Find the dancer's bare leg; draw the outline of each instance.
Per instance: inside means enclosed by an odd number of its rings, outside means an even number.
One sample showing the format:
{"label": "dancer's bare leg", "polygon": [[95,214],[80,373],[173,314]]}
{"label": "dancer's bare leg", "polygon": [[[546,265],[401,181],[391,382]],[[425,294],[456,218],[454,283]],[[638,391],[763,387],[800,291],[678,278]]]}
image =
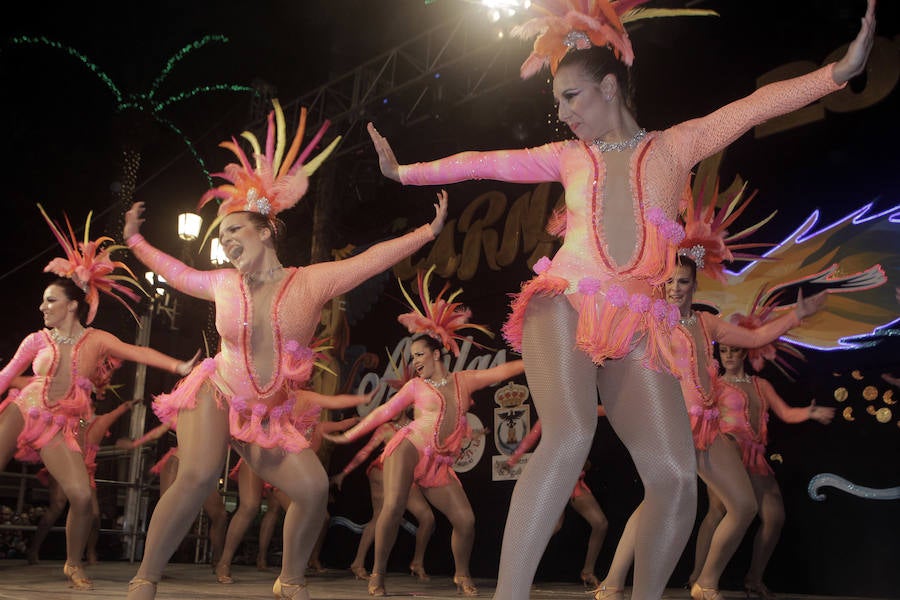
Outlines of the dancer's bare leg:
{"label": "dancer's bare leg", "polygon": [[590,524],[591,530],[583,567],[581,573],[594,575],[598,557],[608,530],[608,521],[596,499],[592,494],[584,494],[571,500],[572,507]]}
{"label": "dancer's bare leg", "polygon": [[17,447],[17,439],[24,426],[24,419],[18,407],[11,402],[0,414],[0,471],[5,470],[7,465],[14,455]]}
{"label": "dancer's bare leg", "polygon": [[422,488],[422,492],[425,497],[433,506],[447,517],[452,527],[451,548],[454,559],[456,577],[470,577],[469,565],[475,534],[475,516],[464,490],[460,483],[452,479],[449,484],[438,487]]}
{"label": "dancer's bare leg", "polygon": [[749,474],[754,489],[759,507],[760,525],[754,540],[751,563],[746,578],[747,584],[752,587],[765,589],[763,578],[766,567],[779,540],[785,517],[783,500],[776,478],[771,475],[765,475]]}
{"label": "dancer's bare leg", "polygon": [[371,518],[362,531],[356,555],[350,566],[351,570],[360,578],[365,569],[365,563],[368,552],[374,542],[376,523],[382,507],[383,501],[383,472],[379,469],[373,469],[369,474],[369,479],[370,489],[373,511]]}
{"label": "dancer's bare leg", "polygon": [[527,600],[535,572],[553,531],[555,520],[546,516],[561,514],[581,471],[593,440],[597,418],[596,368],[588,356],[574,347],[575,333],[578,316],[565,298],[534,297],[529,304],[524,323],[523,357],[528,384],[543,428],[541,441],[514,489],[503,536],[498,582],[494,598],[501,600]]}
{"label": "dancer's bare leg", "polygon": [[219,558],[222,556],[228,522],[228,517],[221,494],[218,491],[218,489],[213,489],[204,501],[203,508],[206,513],[209,520],[209,537],[211,549],[211,563],[218,566]]}
{"label": "dancer's bare leg", "polygon": [[91,491],[92,521],[86,550],[87,564],[94,565],[99,562],[97,551],[97,544],[99,540],[99,532],[101,524],[99,502],[96,488],[92,486]]}
{"label": "dancer's bare leg", "polygon": [[275,529],[282,512],[280,503],[270,494],[267,500],[267,509],[260,522],[258,555],[257,556],[257,566],[258,570],[268,570],[268,551],[274,536]]}
{"label": "dancer's bare leg", "polygon": [[232,583],[231,574],[231,565],[235,554],[245,535],[247,530],[256,518],[259,512],[264,482],[245,461],[238,470],[238,491],[239,503],[237,508],[234,512],[228,525],[223,549],[215,568],[217,579],[220,583]]}
{"label": "dancer's bare leg", "polygon": [[181,411],[178,416],[178,466],[175,480],[162,495],[153,513],[148,532],[143,560],[131,585],[128,600],[141,600],[155,597],[155,587],[142,582],[158,582],[166,564],[193,523],[204,500],[216,486],[223,467],[228,446],[229,432],[226,409],[218,407],[210,389],[205,385],[198,394],[197,406],[193,409]]}
{"label": "dancer's bare leg", "polygon": [[724,436],[718,436],[705,452],[698,452],[698,472],[708,486],[724,503],[726,510],[725,515],[712,535],[709,553],[696,583],[702,588],[718,589],[720,576],[736,550],[757,512],[757,503],[753,488],[742,460],[740,448],[732,439]]}
{"label": "dancer's bare leg", "polygon": [[[305,585],[305,569],[326,512],[328,489],[328,478],[315,452],[307,449],[297,453],[286,453],[278,448],[266,449],[251,444],[239,448],[239,452],[257,474],[289,497],[291,501],[285,515],[283,533],[283,559],[279,579],[283,585]],[[299,598],[308,597],[306,590],[302,590],[294,597]]]}
{"label": "dancer's bare leg", "polygon": [[383,577],[386,571],[389,556],[396,540],[400,521],[408,503],[408,498],[413,481],[415,467],[419,459],[419,454],[416,448],[408,439],[404,439],[384,461],[383,478],[383,502],[375,525],[375,556],[370,585],[378,584],[378,577]]}
{"label": "dancer's bare leg", "polygon": [[413,485],[410,490],[406,510],[411,513],[417,522],[414,553],[411,563],[411,567],[416,566],[421,567],[421,573],[424,574],[424,559],[427,546],[435,528],[435,518],[431,507],[420,489],[417,485]]}
{"label": "dancer's bare leg", "polygon": [[80,566],[92,525],[92,502],[90,482],[83,456],[80,452],[73,451],[67,447],[58,439],[54,439],[40,451],[41,458],[50,473],[59,485],[69,502],[69,507],[66,525],[66,538],[67,564],[71,566]]}
{"label": "dancer's bare leg", "polygon": [[53,477],[50,477],[48,484],[48,493],[49,499],[48,506],[37,525],[35,533],[28,548],[27,558],[28,564],[38,564],[39,560],[39,550],[50,531],[57,521],[64,510],[68,501],[60,486]]}
{"label": "dancer's bare leg", "polygon": [[695,562],[693,570],[688,581],[691,586],[699,577],[700,573],[707,558],[713,534],[721,521],[724,518],[726,510],[724,503],[714,492],[707,488],[709,501],[709,508],[698,530],[695,553]]}
{"label": "dancer's bare leg", "polygon": [[672,376],[649,369],[643,364],[644,347],[643,343],[622,359],[608,361],[598,374],[598,390],[611,425],[628,450],[644,486],[644,499],[637,518],[635,536],[634,580],[631,600],[659,600],[691,533],[696,515],[696,460],[690,424],[678,383]]}

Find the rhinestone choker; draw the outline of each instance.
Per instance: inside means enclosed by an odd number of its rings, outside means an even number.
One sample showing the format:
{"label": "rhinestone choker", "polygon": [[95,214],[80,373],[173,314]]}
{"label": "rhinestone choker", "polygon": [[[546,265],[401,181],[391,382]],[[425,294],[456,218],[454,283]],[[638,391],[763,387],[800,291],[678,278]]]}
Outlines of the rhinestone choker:
{"label": "rhinestone choker", "polygon": [[697,321],[697,317],[696,313],[692,312],[688,317],[684,317],[679,319],[679,323],[683,326],[691,326],[695,325]]}
{"label": "rhinestone choker", "polygon": [[424,379],[424,381],[435,388],[439,388],[444,386],[448,384],[448,378],[444,377],[437,381],[428,378]]}
{"label": "rhinestone choker", "polygon": [[635,148],[642,139],[646,136],[647,132],[645,128],[639,128],[630,139],[614,142],[607,142],[599,138],[594,139],[592,143],[594,145],[603,153],[608,152],[619,152]]}
{"label": "rhinestone choker", "polygon": [[726,381],[733,383],[751,383],[752,379],[749,375],[743,374],[745,375],[739,376],[724,375],[723,378]]}
{"label": "rhinestone choker", "polygon": [[50,337],[58,344],[65,344],[70,345],[75,343],[81,336],[84,332],[83,328],[76,336],[67,336],[61,333],[56,329],[52,329],[50,332]]}

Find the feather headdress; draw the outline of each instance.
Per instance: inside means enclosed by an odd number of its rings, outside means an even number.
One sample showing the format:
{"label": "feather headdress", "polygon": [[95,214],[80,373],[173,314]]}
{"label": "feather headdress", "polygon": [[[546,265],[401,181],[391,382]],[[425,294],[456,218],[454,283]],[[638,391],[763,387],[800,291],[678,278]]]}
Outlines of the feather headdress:
{"label": "feather headdress", "polygon": [[[38,208],[67,256],[53,259],[44,267],[44,272],[52,272],[58,276],[72,279],[85,293],[85,300],[89,307],[86,324],[90,324],[95,318],[99,303],[100,292],[110,295],[126,307],[137,320],[137,316],[122,296],[137,302],[139,297],[126,283],[143,291],[131,270],[122,261],[114,261],[109,257],[113,251],[127,247],[119,245],[107,245],[101,249],[105,243],[114,241],[111,237],[103,236],[90,241],[90,226],[92,213],[88,213],[83,240],[79,241],[66,215],[65,219],[68,232],[68,238],[59,226],[51,220],[39,203]],[[128,275],[118,275],[114,273],[118,269],[125,271]]]}
{"label": "feather headdress", "polygon": [[256,136],[251,131],[244,131],[241,135],[250,145],[253,151],[254,167],[236,139],[219,143],[220,147],[230,150],[238,158],[238,163],[230,163],[216,176],[225,179],[227,183],[211,189],[202,196],[199,203],[200,209],[215,197],[220,200],[217,217],[208,229],[203,241],[227,214],[242,211],[254,211],[272,219],[278,214],[296,205],[308,190],[308,179],[331,153],[340,141],[339,136],[313,159],[305,162],[331,123],[326,121],[301,153],[300,148],[305,129],[307,113],[306,108],[301,108],[297,132],[285,156],[287,141],[284,114],[278,100],[273,99],[273,110],[268,114],[266,143],[264,152]]}
{"label": "feather headdress", "polygon": [[[797,372],[778,352],[788,355],[805,362],[805,356],[800,350],[788,342],[778,339],[762,347],[748,349],[747,356],[752,366],[757,372],[761,371],[764,365],[764,361],[768,360],[787,377],[792,380],[794,379],[788,371]],[[730,320],[733,324],[749,329],[757,329],[771,319],[778,304],[778,296],[769,296],[764,300],[764,290],[760,290],[754,300],[749,314],[745,315],[738,313],[731,315]]]}
{"label": "feather headdress", "polygon": [[649,0],[535,0],[532,4],[532,9],[541,15],[513,28],[511,34],[526,40],[536,36],[532,52],[520,68],[522,79],[535,75],[543,66],[549,66],[551,74],[555,75],[558,64],[570,49],[584,49],[594,46],[609,46],[619,60],[630,67],[635,56],[625,27],[626,23],[650,18],[682,16],[716,16],[716,11],[699,9],[648,9],[636,8]]}
{"label": "feather headdress", "polygon": [[462,303],[454,301],[463,290],[458,289],[445,299],[444,296],[450,288],[449,281],[433,299],[429,291],[430,278],[436,266],[432,266],[426,273],[418,272],[417,282],[419,296],[422,302],[422,309],[418,307],[401,283],[400,288],[412,311],[398,316],[398,321],[414,334],[426,334],[440,341],[444,348],[458,356],[460,351],[457,341],[465,338],[457,332],[464,329],[478,330],[493,338],[493,334],[484,326],[468,323],[472,311],[463,307]]}
{"label": "feather headdress", "polygon": [[725,276],[723,262],[739,260],[745,261],[762,260],[762,257],[739,251],[752,248],[771,247],[773,244],[753,243],[735,243],[753,234],[772,219],[778,211],[773,211],[769,216],[755,224],[733,235],[729,235],[727,230],[744,211],[755,196],[755,191],[745,199],[746,183],[741,186],[724,208],[717,210],[719,199],[718,181],[716,182],[713,192],[707,202],[701,186],[693,199],[687,201],[684,215],[685,227],[685,236],[677,253],[692,259],[699,270],[706,272],[711,277],[724,282]]}

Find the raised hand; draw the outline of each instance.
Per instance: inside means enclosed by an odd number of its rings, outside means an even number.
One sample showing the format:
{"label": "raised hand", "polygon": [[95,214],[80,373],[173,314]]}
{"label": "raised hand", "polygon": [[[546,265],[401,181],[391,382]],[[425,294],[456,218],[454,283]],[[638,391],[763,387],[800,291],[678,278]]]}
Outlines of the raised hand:
{"label": "raised hand", "polygon": [[182,376],[185,376],[189,374],[198,360],[200,356],[200,350],[198,349],[191,359],[180,363],[178,365],[176,368],[176,373]]}
{"label": "raised hand", "polygon": [[135,202],[125,215],[125,222],[123,230],[123,236],[125,240],[138,233],[141,225],[144,221],[141,216],[145,209],[143,202]]}
{"label": "raised hand", "polygon": [[833,78],[836,83],[843,84],[862,72],[865,66],[873,44],[876,23],[875,18],[875,10],[876,0],[868,0],[866,13],[862,19],[861,28],[857,36],[850,44],[845,54],[835,65],[833,72]]}
{"label": "raised hand", "polygon": [[379,165],[383,175],[395,181],[400,182],[399,169],[399,165],[394,153],[387,140],[375,129],[374,125],[370,122],[367,127],[369,133],[379,158]]}
{"label": "raised hand", "polygon": [[834,407],[825,407],[817,406],[814,399],[809,406],[809,418],[825,425],[829,424],[833,419],[835,411]]}
{"label": "raised hand", "polygon": [[436,214],[435,218],[431,223],[432,230],[435,237],[439,234],[443,227],[447,216],[448,196],[446,190],[442,190],[437,194],[438,202],[434,204]]}

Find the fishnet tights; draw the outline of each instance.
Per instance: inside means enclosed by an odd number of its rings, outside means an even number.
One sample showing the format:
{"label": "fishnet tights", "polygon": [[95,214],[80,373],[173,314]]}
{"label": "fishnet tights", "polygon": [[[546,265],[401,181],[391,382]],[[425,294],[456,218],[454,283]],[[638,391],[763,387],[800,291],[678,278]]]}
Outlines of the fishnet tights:
{"label": "fishnet tights", "polygon": [[641,347],[624,359],[610,361],[599,370],[584,353],[573,346],[578,316],[564,297],[535,298],[530,302],[524,325],[523,354],[527,379],[543,427],[542,440],[514,491],[504,534],[496,599],[526,599],[537,567],[555,524],[545,516],[562,512],[591,446],[596,426],[596,396],[598,389],[612,426],[629,451],[645,486],[644,507],[637,525],[634,600],[659,598],[690,534],[696,509],[696,466],[689,423],[677,381],[670,376],[647,369],[640,363]]}

